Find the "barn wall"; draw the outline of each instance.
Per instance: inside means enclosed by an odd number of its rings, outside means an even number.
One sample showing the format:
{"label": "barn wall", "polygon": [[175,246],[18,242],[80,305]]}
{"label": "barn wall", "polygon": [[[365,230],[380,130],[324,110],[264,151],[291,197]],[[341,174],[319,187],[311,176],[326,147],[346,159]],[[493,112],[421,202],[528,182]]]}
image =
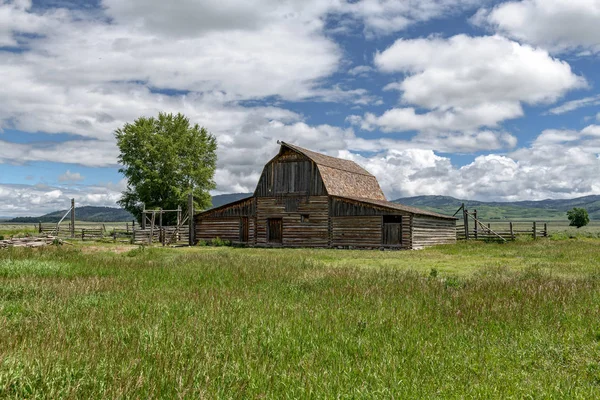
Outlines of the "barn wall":
{"label": "barn wall", "polygon": [[422,216],[415,216],[413,220],[412,232],[413,242],[413,248],[417,249],[440,244],[456,244],[456,220],[449,220],[430,218]]}
{"label": "barn wall", "polygon": [[332,246],[336,247],[341,246],[346,247],[350,246],[357,247],[381,247],[382,237],[382,220],[380,216],[364,216],[360,217],[332,217]]}
{"label": "barn wall", "polygon": [[317,167],[313,162],[303,155],[287,150],[268,163],[264,168],[255,191],[256,197],[267,197],[292,195],[301,196],[321,196],[327,194],[324,185]]}
{"label": "barn wall", "polygon": [[[285,199],[277,198],[269,198],[261,197],[257,198],[256,219],[256,244],[260,246],[265,246],[270,245],[267,240],[267,222],[268,218],[282,218],[283,228],[282,241],[281,246],[290,247],[328,247],[328,196],[315,196],[307,199],[305,198],[295,203],[295,205],[291,210]],[[309,222],[301,222],[301,214],[305,214],[309,216]]]}
{"label": "barn wall", "polygon": [[195,223],[196,241],[202,240],[209,241],[218,237],[224,240],[228,240],[234,242],[240,242],[241,217],[248,217],[249,229],[249,243],[252,244],[254,232],[255,198],[248,199],[236,202],[199,214],[195,216]]}
{"label": "barn wall", "polygon": [[332,246],[377,247],[382,247],[382,215],[398,215],[402,216],[402,249],[412,249],[412,223],[413,215],[407,212],[377,206],[356,201],[333,198],[332,197],[330,207],[332,218]]}
{"label": "barn wall", "polygon": [[[240,239],[241,217],[222,217],[218,218],[204,218],[197,221],[195,229],[196,229],[196,240],[198,241],[202,240],[209,241],[218,237],[218,238],[238,243]],[[249,227],[248,228],[248,243],[253,245],[254,229],[254,218],[248,218]]]}
{"label": "barn wall", "polygon": [[[383,229],[382,216],[346,216],[342,217],[332,217],[332,247],[375,247],[373,248],[388,247],[382,245],[382,231]],[[411,226],[412,219],[410,215],[402,215],[402,245],[398,248],[405,249],[412,249]],[[395,215],[390,212],[385,215]]]}

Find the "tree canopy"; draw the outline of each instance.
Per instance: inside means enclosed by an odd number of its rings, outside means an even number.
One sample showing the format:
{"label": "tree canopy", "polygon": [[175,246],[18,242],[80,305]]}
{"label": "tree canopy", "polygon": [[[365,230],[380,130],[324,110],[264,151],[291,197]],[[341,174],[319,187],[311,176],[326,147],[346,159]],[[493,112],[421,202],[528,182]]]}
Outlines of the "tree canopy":
{"label": "tree canopy", "polygon": [[583,208],[578,208],[576,207],[571,210],[567,211],[567,215],[570,222],[570,226],[575,226],[578,228],[585,226],[590,222],[589,216],[587,210]]}
{"label": "tree canopy", "polygon": [[216,138],[205,129],[197,124],[192,125],[187,117],[181,114],[159,113],[158,117],[140,117],[132,123],[128,123],[114,132],[120,152],[118,160],[123,167],[118,170],[127,178],[127,187],[118,203],[124,208],[140,219],[144,203],[147,209],[175,209],[180,205],[185,209],[187,205],[187,197],[190,192],[194,194],[194,208],[205,209],[211,206],[209,190],[214,189],[215,184],[213,179],[217,160],[216,152],[217,146]]}

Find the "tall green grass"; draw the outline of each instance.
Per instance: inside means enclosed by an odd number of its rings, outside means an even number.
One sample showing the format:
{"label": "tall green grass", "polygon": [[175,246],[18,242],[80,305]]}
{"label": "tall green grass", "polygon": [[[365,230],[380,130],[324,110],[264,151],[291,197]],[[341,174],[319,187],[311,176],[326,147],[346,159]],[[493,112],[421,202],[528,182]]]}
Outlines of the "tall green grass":
{"label": "tall green grass", "polygon": [[208,248],[182,249],[136,249],[120,255],[107,252],[87,254],[76,248],[12,249],[0,252],[0,398],[494,398],[596,398],[600,397],[600,241],[594,240],[520,242],[506,245],[468,243],[416,252],[382,252]]}

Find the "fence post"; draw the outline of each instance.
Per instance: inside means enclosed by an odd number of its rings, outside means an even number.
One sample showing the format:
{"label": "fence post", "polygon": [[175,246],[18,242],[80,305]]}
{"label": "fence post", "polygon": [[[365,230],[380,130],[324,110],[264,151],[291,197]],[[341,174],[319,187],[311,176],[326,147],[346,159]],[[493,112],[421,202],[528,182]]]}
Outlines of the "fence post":
{"label": "fence post", "polygon": [[39,223],[39,233],[42,233],[42,224],[40,220]]}
{"label": "fence post", "polygon": [[143,208],[141,222],[141,229],[144,230],[146,229],[146,212],[145,205],[144,203]]}
{"label": "fence post", "polygon": [[543,233],[544,237],[548,237],[547,223],[544,223],[544,231]]}
{"label": "fence post", "polygon": [[515,238],[514,232],[513,229],[513,223],[511,222],[509,223],[510,233],[511,239],[514,240]]}
{"label": "fence post", "polygon": [[474,213],[474,220],[475,218],[474,225],[474,237],[477,241],[478,237],[478,228],[477,211],[475,208],[473,215]]}
{"label": "fence post", "polygon": [[463,207],[464,226],[465,234],[465,240],[469,240],[469,236],[468,219],[469,215],[467,210]]}
{"label": "fence post", "polygon": [[533,239],[536,240],[537,238],[537,233],[536,222],[533,222]]}
{"label": "fence post", "polygon": [[188,212],[189,218],[188,216],[189,238],[189,246],[193,246],[195,243],[195,233],[194,220],[195,222],[194,215],[194,202],[193,195],[191,192],[188,196]]}
{"label": "fence post", "polygon": [[75,236],[75,200],[73,197],[71,200],[71,217],[70,230],[70,234],[71,238],[74,238]]}

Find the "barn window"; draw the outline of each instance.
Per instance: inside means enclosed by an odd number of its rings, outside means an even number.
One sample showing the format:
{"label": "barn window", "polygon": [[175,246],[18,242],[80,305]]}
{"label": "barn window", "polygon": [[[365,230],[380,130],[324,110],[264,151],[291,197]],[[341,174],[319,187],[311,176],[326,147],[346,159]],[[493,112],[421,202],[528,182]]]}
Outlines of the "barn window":
{"label": "barn window", "polygon": [[384,224],[389,223],[401,223],[402,221],[402,216],[398,215],[384,215],[383,218],[383,222]]}
{"label": "barn window", "polygon": [[301,217],[301,223],[309,223],[309,214],[302,214]]}
{"label": "barn window", "polygon": [[388,246],[402,246],[402,216],[394,215],[383,215],[382,236],[382,244]]}

